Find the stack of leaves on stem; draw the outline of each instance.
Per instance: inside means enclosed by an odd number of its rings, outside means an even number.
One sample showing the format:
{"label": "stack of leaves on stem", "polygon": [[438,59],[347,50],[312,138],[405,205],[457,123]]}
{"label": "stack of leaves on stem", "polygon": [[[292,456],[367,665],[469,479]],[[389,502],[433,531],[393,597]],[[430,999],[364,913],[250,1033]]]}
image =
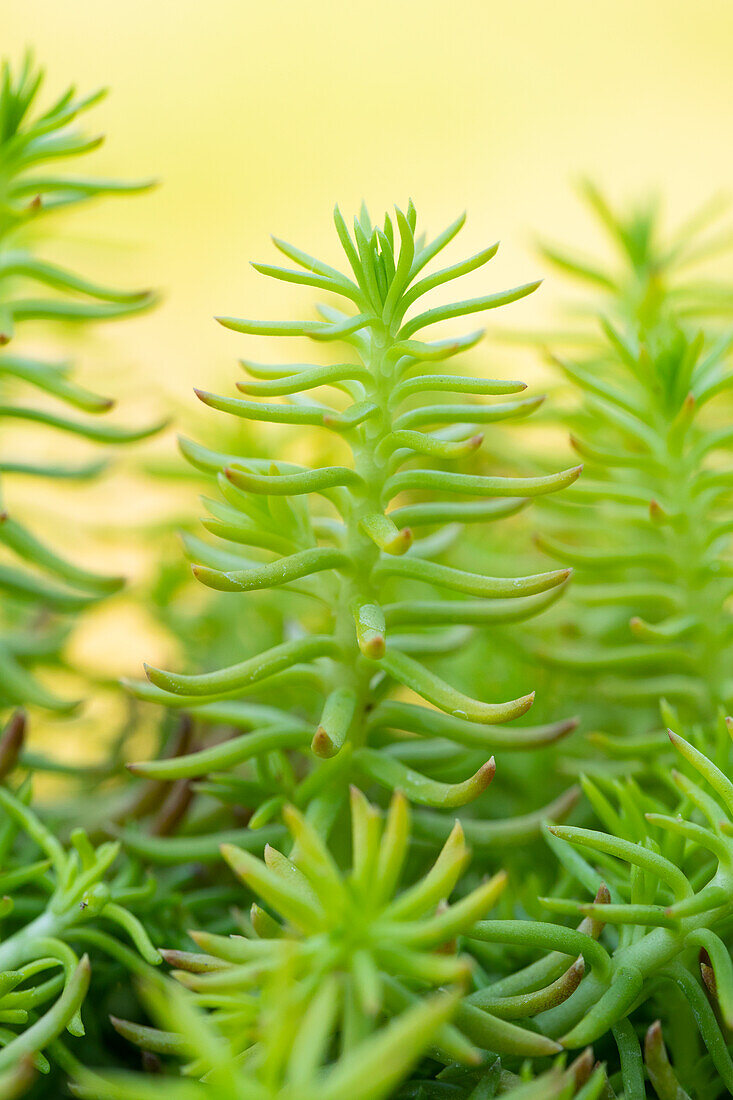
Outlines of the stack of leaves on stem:
{"label": "stack of leaves on stem", "polygon": [[[52,322],[61,326],[122,318],[149,308],[154,299],[150,292],[115,290],[41,258],[36,249],[45,240],[41,225],[56,211],[77,206],[102,195],[136,193],[150,186],[149,182],[131,183],[63,174],[55,169],[58,161],[81,156],[99,147],[102,138],[85,136],[76,126],[77,118],[100,100],[102,92],[80,99],[72,88],[45,109],[36,107],[43,76],[28,55],[16,74],[7,63],[3,66],[0,88],[0,423],[30,422],[102,444],[119,444],[141,439],[158,430],[159,426],[131,429],[97,423],[97,416],[108,411],[115,403],[75,383],[69,362],[40,360],[24,353],[20,334],[26,322]],[[3,610],[0,619],[0,712],[11,705],[30,704],[63,712],[74,704],[45,687],[26,666],[40,660],[49,661],[59,648],[68,616],[118,590],[123,579],[89,571],[55,552],[43,538],[30,529],[0,500],[0,544],[4,552],[0,567],[0,590]],[[34,456],[15,452],[0,456],[0,476],[85,480],[97,476],[105,464],[96,460],[83,465],[44,463]],[[89,416],[68,415],[35,403],[34,390]],[[47,623],[49,613],[62,616],[60,629]]]}
{"label": "stack of leaves on stem", "polygon": [[[256,1024],[258,990],[264,974],[279,970],[289,958],[293,978],[311,997],[327,982],[338,996],[332,1026],[343,1050],[349,1051],[368,1035],[383,1016],[409,1008],[418,995],[447,983],[464,984],[471,972],[471,958],[456,953],[455,937],[470,931],[477,920],[492,910],[507,881],[502,871],[451,905],[446,903],[465,869],[469,854],[458,821],[429,872],[401,893],[394,893],[403,875],[411,840],[409,805],[403,794],[394,794],[383,825],[380,813],[354,788],[351,793],[352,867],[345,875],[315,828],[291,805],[284,812],[293,843],[291,857],[268,845],[263,860],[232,845],[223,845],[222,854],[239,878],[263,901],[253,907],[245,938],[212,935],[204,931],[190,933],[203,953],[163,952],[176,967],[175,976],[196,993],[202,1005],[215,1005],[218,994],[224,995],[223,1010],[215,1013],[237,1054],[254,1041],[244,1022],[248,1014]],[[441,1027],[434,1042],[444,1061],[481,1062],[480,1049],[515,1055],[540,1057],[560,1050],[553,1041],[490,1014],[466,1001],[457,1008],[454,1025]],[[160,1034],[142,1031],[140,1043],[158,1049]],[[231,1006],[235,996],[242,1010],[232,1017]],[[122,1027],[134,1039],[137,1028]]]}
{"label": "stack of leaves on stem", "polygon": [[[420,274],[461,229],[463,216],[431,241],[419,234],[412,205],[379,228],[363,210],[350,234],[338,209],[335,226],[352,271],[347,275],[280,240],[274,243],[297,267],[254,266],[266,275],[327,290],[353,306],[350,312],[321,305],[322,320],[262,322],[223,318],[223,325],[238,332],[345,343],[348,361],[323,365],[242,363],[252,379],[236,384],[245,397],[222,397],[199,391],[199,398],[214,409],[251,421],[317,427],[337,434],[353,458],[351,464],[314,468],[211,451],[184,439],[185,457],[217,478],[221,499],[210,502],[206,528],[221,540],[215,547],[199,539],[187,540],[197,578],[214,589],[242,594],[279,586],[307,601],[307,626],[265,653],[218,670],[189,674],[147,668],[149,682],[129,685],[139,698],[186,709],[201,723],[224,722],[247,732],[185,758],[133,765],[134,772],[156,779],[207,778],[206,791],[251,807],[253,827],[278,817],[286,800],[296,804],[325,836],[341,812],[350,781],[401,791],[418,806],[446,809],[463,805],[483,791],[493,775],[493,749],[526,749],[558,738],[573,727],[567,722],[503,732],[497,725],[522,716],[532,704],[532,694],[501,703],[470,697],[430,671],[430,657],[459,647],[472,630],[529,617],[551,604],[563,590],[569,569],[504,579],[456,569],[440,560],[466,524],[495,521],[522,508],[533,497],[555,492],[575,482],[581,467],[539,477],[471,476],[455,471],[454,464],[481,445],[484,425],[530,414],[543,399],[518,397],[524,384],[462,376],[441,365],[477,343],[482,331],[431,341],[416,338],[432,324],[508,305],[535,290],[535,283],[407,315],[424,294],[486,264],[497,246],[430,274]],[[286,686],[299,688],[303,706],[288,711],[277,706],[277,693]],[[324,386],[335,392],[334,405],[314,393]],[[508,398],[495,403],[475,399],[494,395]]]}
{"label": "stack of leaves on stem", "polygon": [[[540,649],[541,656],[571,685],[574,675],[595,686],[585,713],[613,736],[596,738],[596,744],[638,766],[654,748],[665,755],[663,734],[648,737],[662,698],[667,723],[714,729],[719,710],[726,714],[733,703],[730,544],[730,497],[733,481],[729,458],[733,435],[729,426],[731,333],[723,309],[732,296],[724,281],[696,282],[687,270],[721,248],[720,234],[706,235],[707,212],[692,220],[667,244],[661,238],[657,208],[645,207],[628,217],[616,216],[596,189],[588,187],[588,198],[619,254],[615,264],[604,267],[549,246],[545,254],[558,267],[595,288],[594,318],[579,331],[575,347],[552,357],[575,392],[575,408],[564,414],[574,448],[586,464],[585,478],[540,514],[539,546],[554,559],[577,570],[573,591]],[[718,764],[728,763],[727,737],[707,743]],[[568,637],[558,646],[557,629]]]}

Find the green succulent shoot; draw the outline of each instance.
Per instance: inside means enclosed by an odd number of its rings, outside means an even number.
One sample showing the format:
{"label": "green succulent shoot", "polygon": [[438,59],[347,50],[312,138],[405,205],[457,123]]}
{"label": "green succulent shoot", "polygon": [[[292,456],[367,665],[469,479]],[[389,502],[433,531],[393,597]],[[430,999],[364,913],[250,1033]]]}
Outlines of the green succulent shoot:
{"label": "green succulent shoot", "polygon": [[730,522],[726,510],[733,477],[725,463],[732,436],[729,428],[710,426],[721,418],[707,405],[728,389],[727,340],[711,344],[701,333],[693,337],[679,330],[639,341],[613,333],[602,381],[585,366],[563,361],[563,368],[584,392],[585,408],[576,421],[572,442],[587,462],[587,478],[567,504],[575,503],[572,516],[562,508],[537,538],[539,546],[554,558],[576,568],[575,598],[583,608],[607,610],[606,619],[585,617],[586,632],[595,625],[595,638],[542,653],[552,663],[603,679],[603,692],[625,701],[653,704],[663,695],[683,707],[690,718],[711,719],[720,705],[728,709],[733,700],[728,599],[732,586],[729,562]]}
{"label": "green succulent shoot", "polygon": [[[731,336],[708,316],[698,323],[725,291],[703,295],[699,285],[674,277],[685,256],[706,257],[685,234],[667,250],[656,244],[652,224],[635,232],[593,192],[604,222],[618,241],[627,240],[627,270],[624,275],[608,273],[607,299],[595,333],[574,353],[555,355],[553,362],[574,389],[575,408],[563,416],[571,431],[571,443],[586,464],[585,478],[543,513],[538,545],[557,561],[574,567],[577,579],[563,624],[578,640],[542,645],[542,657],[554,667],[592,679],[604,697],[624,707],[626,735],[646,706],[656,710],[660,696],[679,706],[683,721],[712,725],[719,707],[727,713],[732,703],[730,595],[730,494],[733,481],[729,458],[733,435],[729,426]],[[664,745],[661,736],[650,743],[644,730],[644,740],[601,738],[605,748],[632,753],[648,744]]]}
{"label": "green succulent shoot", "polygon": [[[54,832],[31,807],[32,793],[30,777],[12,790],[10,785],[0,785],[0,914],[4,931],[0,947],[0,1075],[8,1073],[8,1091],[26,1079],[27,1073],[18,1069],[29,1061],[41,1074],[49,1071],[49,1061],[42,1052],[65,1030],[72,1036],[85,1035],[80,1011],[89,985],[90,965],[86,955],[79,959],[71,943],[77,943],[108,955],[133,971],[144,972],[162,960],[132,909],[156,889],[153,879],[140,886],[128,868],[119,866],[120,844],[108,841],[95,848],[82,828],[72,831],[70,848],[63,847]],[[0,759],[3,775],[19,748],[16,729],[10,728],[0,741]],[[117,937],[118,932],[133,944],[134,951]]]}
{"label": "green succulent shoot", "polygon": [[[35,110],[43,75],[28,55],[16,74],[6,62],[0,78],[0,423],[33,423],[106,445],[137,441],[159,430],[160,424],[137,429],[97,423],[97,418],[115,403],[75,383],[69,363],[39,360],[16,348],[25,322],[80,323],[109,320],[138,313],[154,303],[150,291],[121,291],[97,283],[42,258],[35,249],[45,239],[41,228],[48,214],[85,203],[99,196],[140,192],[151,186],[149,182],[130,183],[68,175],[56,171],[57,162],[84,155],[98,147],[102,138],[85,136],[76,126],[78,118],[101,99],[103,92],[79,99],[71,88],[46,109]],[[29,703],[53,710],[67,710],[71,704],[50,691],[25,667],[34,660],[48,658],[60,645],[59,631],[34,631],[29,617],[47,612],[74,613],[120,588],[122,579],[92,572],[59,555],[6,507],[0,497],[0,544],[6,552],[0,564],[0,589],[7,612],[0,630],[0,708]],[[33,455],[0,455],[0,475],[81,479],[97,476],[104,464],[96,460],[82,466],[36,461]],[[15,393],[37,391],[88,416],[68,416]]]}
{"label": "green succulent shoot", "polygon": [[[686,771],[671,773],[678,796],[677,813],[670,813],[666,804],[642,792],[632,781],[584,780],[585,791],[607,832],[562,825],[549,826],[550,844],[572,879],[597,896],[591,903],[558,897],[542,898],[544,906],[555,913],[603,923],[603,943],[583,928],[577,931],[560,924],[525,921],[479,921],[470,935],[478,941],[541,947],[557,953],[481,993],[483,1003],[490,1005],[508,989],[529,1011],[540,972],[547,981],[563,970],[562,956],[583,956],[586,971],[575,989],[559,1005],[545,1006],[533,1018],[544,1034],[556,1037],[568,1049],[583,1047],[612,1032],[618,1047],[628,1095],[642,1095],[628,1083],[643,1080],[641,1051],[633,1023],[636,1010],[648,1000],[670,1001],[669,984],[681,994],[676,1012],[700,1038],[706,1058],[697,1055],[686,1074],[694,1079],[682,1083],[696,1095],[712,1064],[728,1090],[733,1089],[733,1065],[725,1036],[733,1021],[733,966],[726,943],[731,925],[733,881],[733,782],[691,743],[670,731],[669,737]],[[647,1039],[647,1054],[660,1078],[672,1074],[658,1028]]]}
{"label": "green succulent shoot", "polygon": [[[576,480],[580,466],[538,478],[458,473],[453,464],[480,447],[485,425],[529,415],[543,399],[519,397],[523,383],[462,376],[442,365],[479,342],[481,330],[430,342],[421,333],[436,323],[497,308],[526,297],[537,283],[411,313],[411,307],[426,293],[486,264],[496,254],[495,244],[466,260],[424,275],[423,270],[460,231],[463,216],[431,241],[418,234],[413,205],[378,227],[363,209],[351,236],[337,208],[334,222],[351,270],[349,276],[282,241],[274,241],[296,268],[256,264],[257,271],[278,279],[313,286],[346,300],[352,311],[320,306],[321,320],[265,322],[220,318],[226,328],[249,334],[309,338],[321,344],[346,344],[346,361],[265,366],[247,360],[239,399],[197,391],[209,407],[246,420],[326,429],[345,444],[352,463],[318,468],[212,452],[184,439],[184,456],[217,479],[222,498],[210,502],[205,527],[222,541],[215,546],[189,537],[187,544],[197,578],[211,588],[241,595],[277,586],[306,598],[310,609],[303,629],[268,651],[222,669],[188,675],[147,667],[149,682],[130,685],[139,698],[188,709],[200,720],[225,722],[248,732],[185,759],[135,765],[133,771],[155,778],[181,778],[221,772],[277,751],[300,750],[316,764],[300,782],[255,790],[255,823],[278,811],[285,797],[328,821],[351,780],[398,788],[419,805],[454,808],[476,797],[492,777],[487,758],[496,744],[513,742],[495,726],[523,715],[533,702],[531,693],[499,704],[468,696],[430,670],[430,656],[455,649],[473,628],[526,618],[548,607],[562,591],[569,569],[508,578],[466,572],[440,560],[466,524],[494,521],[518,511],[534,497],[557,491]],[[293,713],[277,706],[277,691],[292,686],[318,700],[314,713]],[[425,774],[400,760],[400,743],[425,737],[432,775]],[[459,782],[442,782],[446,741],[455,755],[450,764],[465,758],[477,770]],[[518,746],[543,743],[573,727],[552,725],[516,733]],[[266,694],[267,709],[246,700],[254,691]],[[336,391],[333,405],[318,396],[322,386]]]}
{"label": "green succulent shoot", "polygon": [[189,1066],[209,1067],[204,1079],[123,1073],[98,1073],[77,1065],[72,1093],[87,1100],[286,1100],[378,1100],[394,1096],[394,1088],[406,1077],[453,1012],[458,996],[455,990],[434,994],[405,1010],[387,1025],[334,1058],[331,1051],[333,1026],[339,1011],[339,992],[335,979],[326,980],[313,995],[293,982],[287,961],[264,980],[258,1003],[260,1024],[254,1031],[254,1041],[244,1058],[235,1056],[213,1021],[181,987],[152,986],[146,993],[151,1012],[167,1030],[147,1029],[149,1042],[162,1053],[190,1059]]}
{"label": "green succulent shoot", "polygon": [[[325,982],[338,989],[338,1009],[333,1012],[333,1029],[343,1048],[350,1051],[385,1017],[408,1009],[419,997],[446,984],[466,984],[471,972],[471,958],[457,953],[455,941],[493,908],[507,881],[503,871],[451,904],[447,903],[470,857],[458,821],[430,870],[413,884],[399,890],[410,842],[409,801],[399,792],[393,795],[386,818],[353,787],[351,793],[352,867],[345,873],[315,828],[290,804],[282,811],[294,844],[290,857],[267,845],[263,860],[233,845],[224,845],[221,852],[238,877],[257,897],[245,935],[223,936],[201,931],[190,934],[203,953],[163,952],[179,981],[195,992],[201,1006],[214,1006],[214,1015],[237,1053],[251,1044],[249,1023],[263,976],[278,971],[290,958],[294,979],[315,997]],[[467,999],[456,1007],[453,1024],[445,1023],[436,1034],[438,1057],[472,1063],[482,1060],[479,1049],[522,1056],[544,1056],[560,1049],[554,1041],[487,1012]],[[129,1037],[157,1050],[161,1038],[148,1030],[118,1022],[118,1028]]]}

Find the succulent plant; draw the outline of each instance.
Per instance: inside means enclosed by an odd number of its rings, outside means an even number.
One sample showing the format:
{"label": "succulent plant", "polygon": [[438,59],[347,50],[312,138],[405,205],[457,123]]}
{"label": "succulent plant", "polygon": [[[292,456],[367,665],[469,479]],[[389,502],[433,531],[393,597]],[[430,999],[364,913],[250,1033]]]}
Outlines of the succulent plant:
{"label": "succulent plant", "polygon": [[[44,240],[40,228],[46,216],[108,194],[138,193],[151,185],[57,174],[56,162],[90,153],[103,139],[84,135],[76,126],[77,119],[101,99],[102,91],[80,99],[72,87],[47,108],[35,111],[43,76],[28,54],[16,74],[5,62],[0,80],[0,421],[37,424],[102,444],[119,444],[141,439],[159,430],[160,424],[135,430],[96,422],[97,415],[107,412],[115,402],[81,387],[72,377],[70,363],[40,360],[16,348],[26,322],[48,322],[63,325],[109,320],[128,316],[150,307],[154,299],[150,292],[116,290],[79,275],[38,255],[35,247]],[[46,659],[58,649],[64,630],[37,628],[37,621],[51,612],[67,616],[119,589],[122,579],[89,571],[55,552],[43,537],[38,536],[0,500],[0,544],[8,554],[0,564],[0,587],[4,604],[0,634],[0,708],[27,703],[62,712],[74,705],[45,687],[26,666],[38,659]],[[0,456],[0,475],[80,480],[96,476],[104,465],[97,460],[80,466],[36,460],[32,454]],[[31,397],[36,390],[89,416],[69,416],[38,404]],[[30,397],[17,399],[15,390],[28,388]]]}
{"label": "succulent plant", "polygon": [[[80,1011],[89,985],[90,963],[87,954],[79,959],[71,944],[79,943],[122,962],[128,969],[141,971],[162,961],[140,922],[129,907],[149,895],[155,884],[134,883],[127,868],[112,869],[120,854],[120,843],[106,842],[95,848],[82,828],[75,828],[67,849],[31,807],[32,786],[27,779],[18,786],[0,785],[0,844],[3,938],[0,948],[0,1073],[16,1070],[23,1059],[30,1059],[41,1073],[49,1072],[49,1062],[41,1052],[65,1030],[77,1037],[85,1034]],[[124,940],[131,940],[136,952],[126,946]]]}
{"label": "succulent plant", "polygon": [[194,1059],[196,1065],[210,1067],[203,1080],[134,1074],[104,1075],[78,1067],[73,1094],[88,1100],[146,1100],[155,1096],[175,1100],[341,1100],[346,1096],[359,1100],[380,1100],[391,1095],[394,1087],[416,1062],[454,1009],[457,995],[450,992],[436,994],[406,1010],[379,1031],[361,1040],[334,1060],[328,1061],[331,1033],[339,999],[335,981],[325,982],[314,996],[303,995],[304,991],[290,982],[287,970],[280,970],[264,983],[260,1015],[262,1026],[246,1058],[234,1058],[228,1044],[206,1016],[178,989],[151,989],[148,994],[158,1017],[170,1030],[156,1032],[156,1041],[163,1052]]}
{"label": "succulent plant", "polygon": [[[204,954],[181,952],[164,953],[179,980],[196,992],[202,1004],[215,1004],[222,994],[225,1007],[219,1015],[234,1044],[248,1043],[244,1006],[266,973],[280,968],[290,958],[293,975],[313,996],[323,983],[336,981],[340,1000],[333,1028],[347,1047],[372,1030],[383,1014],[402,1010],[431,988],[466,982],[471,971],[470,958],[455,953],[454,940],[494,907],[507,879],[502,871],[450,905],[446,904],[466,865],[469,856],[458,821],[430,870],[401,892],[397,892],[410,847],[409,803],[401,793],[394,794],[385,821],[357,789],[351,788],[351,869],[345,874],[313,826],[291,805],[283,810],[294,846],[290,858],[268,845],[263,860],[233,845],[223,845],[223,857],[259,900],[252,909],[250,936],[224,937],[203,932],[190,933]],[[475,1007],[469,999],[457,1006],[456,1027],[445,1025],[435,1036],[444,1055],[473,1063],[482,1059],[476,1047],[513,1055],[542,1056],[558,1050],[555,1043]]]}
{"label": "succulent plant", "polygon": [[[527,1015],[540,1002],[535,1024],[570,1050],[587,1046],[611,1032],[618,1046],[625,1085],[639,1075],[642,1058],[633,1020],[640,1007],[670,982],[679,989],[690,1028],[694,1025],[720,1080],[730,1090],[733,1086],[733,1066],[724,1036],[733,1019],[733,967],[726,941],[730,929],[731,907],[733,784],[705,755],[680,736],[670,731],[671,742],[695,781],[680,771],[671,775],[680,796],[676,812],[633,785],[616,785],[618,809],[609,798],[615,785],[585,781],[586,792],[606,831],[560,825],[548,827],[554,850],[574,880],[597,897],[591,903],[556,897],[543,899],[544,906],[556,914],[575,915],[603,924],[608,947],[588,930],[541,922],[500,920],[479,922],[469,935],[481,941],[542,947],[556,954],[476,994],[480,1003],[495,1013],[505,997]],[[563,956],[583,956],[586,971],[570,995],[554,1005],[535,990],[541,975],[547,983],[562,981]],[[656,1033],[648,1040],[651,1053],[662,1075],[663,1051]]]}
{"label": "succulent plant", "polygon": [[[690,278],[685,264],[705,260],[719,245],[718,237],[697,244],[694,219],[668,245],[662,243],[653,207],[626,218],[616,215],[596,189],[588,188],[593,207],[621,253],[622,263],[606,267],[582,263],[552,248],[546,254],[564,270],[596,287],[595,319],[581,327],[576,348],[560,334],[553,362],[573,391],[574,409],[562,414],[574,447],[587,465],[584,479],[541,513],[537,543],[551,558],[575,568],[574,592],[538,649],[557,674],[593,682],[604,705],[586,712],[604,731],[595,743],[627,759],[641,760],[647,745],[665,752],[663,735],[649,736],[662,697],[680,714],[666,706],[666,722],[698,723],[712,729],[720,708],[725,714],[733,701],[728,598],[730,587],[730,494],[728,409],[730,402],[729,336],[722,322],[729,290],[723,279],[701,283]],[[726,741],[707,747],[721,767],[727,763]],[[557,629],[566,635],[558,646]]]}
{"label": "succulent plant", "polygon": [[[224,541],[220,547],[188,539],[196,577],[213,589],[247,594],[279,585],[309,601],[307,626],[267,651],[223,669],[188,675],[147,668],[149,683],[131,685],[138,697],[188,709],[203,721],[221,721],[248,731],[186,759],[135,765],[137,773],[156,778],[194,777],[228,770],[269,753],[298,750],[312,761],[305,778],[274,787],[263,783],[254,821],[263,822],[288,799],[331,821],[351,779],[400,790],[420,805],[455,808],[481,793],[493,773],[485,761],[497,744],[533,745],[571,729],[554,726],[502,735],[495,725],[523,715],[532,703],[532,694],[497,704],[469,697],[430,670],[429,655],[452,650],[465,635],[455,630],[522,619],[547,607],[561,592],[569,570],[513,578],[489,577],[457,569],[439,560],[465,524],[493,521],[520,509],[532,498],[572,484],[581,467],[542,477],[473,476],[453,471],[451,464],[480,446],[482,425],[530,414],[543,398],[517,398],[524,385],[425,370],[477,344],[481,331],[431,342],[416,338],[429,325],[516,302],[537,288],[535,283],[406,315],[423,294],[485,264],[495,255],[496,246],[426,276],[420,274],[461,229],[463,216],[430,242],[416,233],[416,214],[412,205],[379,228],[363,209],[351,236],[337,208],[335,226],[352,270],[348,276],[280,240],[274,243],[297,267],[254,266],[266,275],[331,292],[354,306],[351,314],[322,305],[322,320],[262,322],[221,318],[226,328],[250,334],[309,337],[320,343],[346,343],[349,362],[268,366],[244,361],[252,380],[238,383],[243,399],[197,391],[210,407],[250,421],[323,428],[337,435],[352,453],[352,464],[317,468],[213,452],[184,440],[183,453],[194,464],[216,476],[223,499],[211,503],[207,529]],[[426,776],[401,760],[402,745],[422,737],[434,776]],[[446,742],[454,762],[480,763],[468,778],[446,784],[439,775]],[[279,709],[273,693],[287,686],[315,699],[312,712]],[[347,398],[334,406],[306,393],[325,385]],[[267,708],[240,698],[253,692],[266,693]],[[473,396],[508,396],[498,404],[464,399]],[[395,698],[395,688],[419,697],[420,704]]]}
{"label": "succulent plant", "polygon": [[546,656],[555,663],[604,679],[603,693],[652,704],[662,695],[683,707],[687,718],[709,719],[733,700],[733,684],[730,677],[730,627],[726,601],[730,589],[727,505],[731,476],[725,465],[728,429],[710,427],[707,406],[728,384],[725,343],[710,346],[702,333],[694,336],[672,328],[633,341],[615,333],[608,352],[609,367],[602,376],[570,363],[565,368],[585,392],[587,407],[572,441],[588,463],[587,479],[577,492],[578,514],[572,518],[572,532],[544,530],[537,540],[543,550],[564,563],[572,563],[577,572],[576,598],[584,607],[613,609],[592,640],[586,638]]}

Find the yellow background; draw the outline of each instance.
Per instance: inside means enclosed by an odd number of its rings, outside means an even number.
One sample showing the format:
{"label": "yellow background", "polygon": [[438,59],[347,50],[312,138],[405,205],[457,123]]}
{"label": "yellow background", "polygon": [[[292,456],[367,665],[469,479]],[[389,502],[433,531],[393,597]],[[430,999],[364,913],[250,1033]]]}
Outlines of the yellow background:
{"label": "yellow background", "polygon": [[[728,0],[451,0],[376,0],[372,3],[280,0],[0,0],[0,52],[17,60],[28,45],[47,69],[49,95],[73,80],[81,90],[108,84],[112,95],[89,116],[89,125],[110,135],[92,166],[115,176],[157,176],[162,186],[144,198],[111,200],[76,216],[64,230],[66,253],[108,280],[163,288],[164,304],[148,316],[100,331],[81,357],[83,378],[120,397],[128,419],[173,409],[184,423],[197,415],[191,385],[214,388],[233,375],[245,341],[213,323],[215,313],[283,316],[312,304],[308,290],[269,283],[248,267],[248,259],[273,259],[270,231],[335,260],[338,252],[329,214],[335,200],[350,214],[364,197],[375,213],[411,195],[429,229],[438,230],[464,208],[470,211],[462,255],[501,237],[503,250],[480,281],[488,290],[531,279],[542,271],[531,250],[534,233],[592,247],[585,215],[571,190],[572,178],[589,173],[617,199],[658,187],[675,216],[730,185],[733,162],[733,4]],[[121,601],[103,614],[111,674],[136,669],[144,656],[157,660],[166,644]],[[79,494],[79,508],[95,509],[96,523],[135,532],[160,510],[159,489],[137,487],[135,492]],[[539,320],[555,292],[546,282],[540,294],[515,309],[513,324]],[[104,549],[114,567],[136,569],[135,548],[107,537]],[[484,362],[493,369],[503,353],[488,346]],[[75,513],[65,515],[67,538],[75,538]],[[105,647],[87,642],[99,660]]]}
{"label": "yellow background", "polygon": [[616,197],[658,186],[677,213],[729,186],[733,161],[733,4],[726,0],[375,0],[371,3],[276,0],[0,0],[1,53],[17,57],[28,43],[47,67],[50,90],[73,79],[81,89],[108,84],[112,95],[89,119],[110,137],[95,163],[113,174],[155,175],[163,186],[148,199],[108,202],[97,217],[109,236],[134,246],[136,277],[165,289],[166,305],[139,325],[115,328],[117,346],[134,347],[146,380],[182,396],[194,381],[206,383],[213,366],[242,351],[237,340],[212,324],[212,314],[284,310],[309,293],[267,284],[246,262],[270,257],[269,231],[336,255],[329,211],[336,200],[349,212],[364,198],[376,211],[411,196],[430,227],[439,228],[465,206],[470,216],[464,247],[502,237],[503,249],[490,277],[498,281],[531,278],[539,269],[529,249],[533,232],[580,241],[588,226],[568,186],[579,173],[590,173]]}

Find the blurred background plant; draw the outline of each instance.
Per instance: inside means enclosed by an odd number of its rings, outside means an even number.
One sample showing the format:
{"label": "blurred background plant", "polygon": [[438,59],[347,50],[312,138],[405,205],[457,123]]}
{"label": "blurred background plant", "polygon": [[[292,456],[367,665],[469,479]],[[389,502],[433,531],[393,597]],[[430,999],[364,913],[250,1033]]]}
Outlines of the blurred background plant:
{"label": "blurred background plant", "polygon": [[[156,433],[161,425],[132,429],[66,413],[68,408],[84,414],[102,414],[115,403],[77,384],[71,374],[71,365],[57,358],[60,350],[52,339],[56,360],[29,356],[21,336],[27,322],[54,322],[60,327],[117,319],[145,310],[154,302],[150,292],[116,290],[49,261],[43,254],[49,232],[42,227],[54,211],[83,204],[101,196],[140,192],[151,185],[89,178],[56,171],[58,161],[74,160],[95,148],[101,139],[85,136],[76,121],[101,98],[101,92],[81,99],[71,88],[45,108],[39,105],[43,75],[29,53],[16,71],[5,62],[0,93],[0,352],[0,375],[3,385],[0,413],[4,428],[3,479],[42,478],[83,482],[100,474],[105,465],[95,457],[84,462],[42,461],[45,448],[31,435],[27,442],[12,435],[14,423],[38,424],[61,433],[100,444],[131,443]],[[58,661],[60,645],[68,630],[64,618],[117,591],[124,579],[93,571],[55,551],[41,532],[25,522],[22,497],[16,492],[17,506],[6,497],[0,517],[0,541],[5,554],[0,569],[0,588],[3,594],[3,625],[0,646],[0,708],[29,705],[64,713],[77,704],[46,687],[27,667],[35,661]],[[48,408],[40,394],[52,399]]]}
{"label": "blurred background plant", "polygon": [[[576,768],[628,771],[668,765],[666,738],[658,729],[660,703],[664,725],[684,723],[723,768],[729,763],[729,739],[715,740],[719,714],[730,710],[730,553],[729,520],[730,311],[733,288],[716,260],[727,257],[733,241],[719,201],[712,201],[665,235],[659,203],[647,200],[618,213],[594,184],[585,183],[581,191],[613,251],[606,262],[552,243],[541,250],[556,271],[586,288],[585,301],[572,307],[569,327],[531,337],[558,374],[550,418],[569,431],[571,448],[586,464],[584,481],[556,504],[544,501],[537,514],[536,546],[552,560],[576,568],[571,598],[526,633],[526,657],[549,666],[551,687],[579,709],[593,746]],[[550,461],[534,451],[540,471]]]}

